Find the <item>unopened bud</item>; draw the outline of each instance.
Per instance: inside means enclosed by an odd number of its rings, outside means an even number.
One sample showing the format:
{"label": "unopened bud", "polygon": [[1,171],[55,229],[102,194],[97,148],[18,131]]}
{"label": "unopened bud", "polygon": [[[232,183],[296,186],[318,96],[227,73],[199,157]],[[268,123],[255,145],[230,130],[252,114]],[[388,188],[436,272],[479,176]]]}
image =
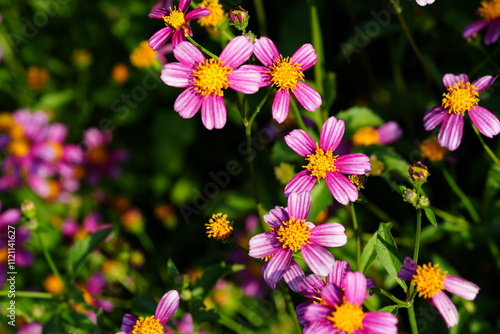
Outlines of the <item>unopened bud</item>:
{"label": "unopened bud", "polygon": [[425,182],[430,174],[428,170],[427,166],[420,162],[418,162],[410,166],[408,171],[411,179],[416,182]]}
{"label": "unopened bud", "polygon": [[229,16],[231,24],[237,28],[235,29],[237,29],[244,32],[245,31],[248,24],[249,16],[247,11],[240,6],[236,7],[236,8],[229,11]]}

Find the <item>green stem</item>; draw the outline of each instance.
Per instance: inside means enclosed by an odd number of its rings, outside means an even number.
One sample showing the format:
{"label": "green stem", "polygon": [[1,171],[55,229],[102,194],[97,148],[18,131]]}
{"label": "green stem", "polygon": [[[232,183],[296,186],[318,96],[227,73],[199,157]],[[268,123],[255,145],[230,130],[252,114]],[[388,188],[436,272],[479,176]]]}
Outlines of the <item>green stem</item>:
{"label": "green stem", "polygon": [[296,120],[297,123],[301,129],[307,132],[308,132],[308,130],[302,118],[302,116],[298,107],[293,99],[290,99],[290,102],[292,110],[294,113]]}
{"label": "green stem", "polygon": [[481,143],[481,144],[487,153],[495,163],[499,166],[500,166],[500,161],[496,156],[492,150],[488,147],[484,141],[484,140],[476,126],[472,125],[473,128]]}
{"label": "green stem", "polygon": [[259,32],[261,36],[265,36],[267,35],[266,28],[266,16],[264,7],[263,0],[254,0],[254,5],[257,15],[258,24],[259,28]]}
{"label": "green stem", "polygon": [[353,202],[350,203],[350,204],[352,219],[356,242],[356,265],[357,270],[360,270],[361,262],[361,230],[358,224],[355,208]]}
{"label": "green stem", "polygon": [[[30,298],[43,299],[53,299],[54,297],[55,296],[47,292],[24,291],[15,291],[15,296],[18,297]],[[0,296],[7,296],[11,292],[7,290],[5,291],[0,291]]]}
{"label": "green stem", "polygon": [[421,232],[422,210],[422,209],[417,209],[417,215],[416,228],[415,241],[415,245],[413,259],[416,263],[418,263],[418,259],[420,246]]}
{"label": "green stem", "polygon": [[50,254],[45,246],[41,237],[37,230],[35,233],[39,243],[41,247],[45,257],[53,274],[58,278],[60,282],[63,286],[65,285],[61,275],[54,262]]}
{"label": "green stem", "polygon": [[411,331],[412,334],[418,334],[418,328],[415,315],[414,307],[413,303],[412,305],[408,307],[408,314]]}
{"label": "green stem", "polygon": [[443,175],[445,179],[448,183],[450,187],[454,192],[460,199],[471,217],[476,224],[480,223],[480,217],[476,210],[475,209],[468,196],[464,193],[463,192],[456,183],[454,179],[450,174],[448,170],[444,167],[442,169]]}
{"label": "green stem", "polygon": [[321,28],[320,23],[317,6],[314,0],[308,0],[309,11],[311,26],[312,39],[312,43],[317,54],[318,58],[314,67],[314,76],[316,84],[316,89],[319,94],[323,95],[324,91],[323,84],[324,62],[324,55],[323,40],[321,32]]}
{"label": "green stem", "polygon": [[289,316],[293,319],[293,323],[295,328],[296,333],[301,333],[303,332],[301,327],[298,321],[298,319],[296,315],[296,309],[291,298],[290,293],[288,288],[283,288],[283,285],[281,290],[283,293],[286,305],[288,310]]}
{"label": "green stem", "polygon": [[408,307],[408,303],[397,298],[390,293],[381,288],[374,288],[369,290],[371,291],[382,294],[397,304],[406,307]]}
{"label": "green stem", "polygon": [[219,57],[208,50],[195,41],[193,38],[188,35],[185,37],[193,44],[197,47],[204,53],[210,57],[215,59],[219,59]]}

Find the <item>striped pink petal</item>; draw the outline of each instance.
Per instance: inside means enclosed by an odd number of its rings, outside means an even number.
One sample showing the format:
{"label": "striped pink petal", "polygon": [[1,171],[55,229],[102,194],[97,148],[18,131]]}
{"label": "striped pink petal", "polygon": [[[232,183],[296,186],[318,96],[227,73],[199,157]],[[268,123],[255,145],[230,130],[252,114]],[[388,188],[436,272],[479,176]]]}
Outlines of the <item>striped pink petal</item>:
{"label": "striped pink petal", "polygon": [[308,69],[313,66],[316,62],[318,58],[318,57],[313,46],[309,43],[302,46],[290,57],[293,62],[301,65],[300,71],[304,71]]}
{"label": "striped pink petal", "polygon": [[229,86],[230,88],[245,94],[251,94],[255,93],[259,90],[262,81],[262,77],[260,73],[254,70],[252,65],[245,65],[234,71],[228,76]]}
{"label": "striped pink petal", "polygon": [[324,223],[316,226],[310,230],[309,242],[310,241],[315,244],[326,247],[339,247],[345,245],[347,242],[347,238],[344,226],[338,223]]}
{"label": "striped pink petal", "polygon": [[296,292],[300,292],[299,285],[304,279],[305,278],[305,274],[304,272],[298,263],[292,259],[288,268],[285,272],[283,276],[283,278],[292,291]]}
{"label": "striped pink petal", "polygon": [[173,87],[184,88],[192,85],[192,69],[188,66],[184,64],[175,62],[165,64],[160,76],[161,80],[166,84]]}
{"label": "striped pink petal", "polygon": [[455,306],[451,300],[444,291],[440,291],[432,297],[431,301],[433,306],[435,306],[443,318],[448,328],[452,327],[458,323],[458,312]]}
{"label": "striped pink petal", "polygon": [[443,83],[446,88],[448,88],[452,86],[452,85],[461,81],[465,82],[463,83],[469,82],[469,79],[467,75],[465,74],[453,75],[455,74],[448,73],[443,76]]}
{"label": "striped pink petal", "polygon": [[288,221],[290,218],[286,209],[280,206],[276,206],[275,208],[270,210],[269,213],[263,216],[264,221],[272,228],[275,229],[279,228],[282,224],[283,221]]}
{"label": "striped pink petal", "polygon": [[476,87],[477,91],[480,93],[484,91],[492,85],[497,78],[499,76],[493,76],[487,75],[489,76],[484,76],[477,79],[471,84]]}
{"label": "striped pink petal", "polygon": [[156,51],[162,47],[170,37],[174,31],[173,29],[169,27],[165,27],[156,32],[149,40],[148,43],[151,48]]}
{"label": "striped pink petal", "polygon": [[203,99],[202,103],[201,108],[202,121],[204,125],[208,130],[217,129],[221,129],[226,124],[227,114],[225,104],[222,96],[213,96],[211,95]]}
{"label": "striped pink petal", "polygon": [[249,59],[253,52],[254,48],[254,44],[249,41],[246,36],[238,36],[230,41],[226,46],[220,55],[220,60],[224,62],[224,65],[228,65],[232,68],[237,68]]}
{"label": "striped pink petal", "polygon": [[282,123],[286,118],[288,114],[289,110],[290,100],[290,95],[288,90],[284,89],[281,89],[276,92],[273,102],[272,107],[272,116],[278,123]]}
{"label": "striped pink petal", "polygon": [[499,17],[489,21],[489,24],[487,29],[485,33],[484,42],[487,45],[492,44],[496,42],[500,36],[500,21]]}
{"label": "striped pink petal", "polygon": [[335,261],[333,256],[328,250],[321,246],[313,244],[304,244],[301,248],[302,255],[306,263],[312,272],[322,276],[326,276],[329,272]]}
{"label": "striped pink petal", "polygon": [[487,20],[483,20],[481,19],[470,24],[463,29],[462,33],[462,37],[465,38],[471,37],[484,28],[488,25],[489,21]]}
{"label": "striped pink petal", "polygon": [[308,170],[304,170],[295,175],[287,184],[284,189],[285,196],[287,196],[294,192],[311,191],[316,183],[317,178],[310,175]]}
{"label": "striped pink petal", "polygon": [[180,116],[184,118],[192,118],[198,111],[201,107],[204,98],[195,91],[193,87],[189,87],[182,92],[176,99],[174,105],[174,110],[179,113]]}
{"label": "striped pink petal", "polygon": [[485,108],[480,106],[476,105],[474,109],[470,109],[468,113],[471,121],[484,136],[491,138],[499,133],[500,133],[500,121],[495,115]]}
{"label": "striped pink petal", "polygon": [[344,292],[346,300],[352,304],[358,305],[362,305],[364,301],[366,294],[367,287],[366,278],[361,272],[347,272],[344,279],[344,285],[345,289]]}
{"label": "striped pink petal", "polygon": [[311,196],[310,192],[303,192],[299,193],[291,193],[288,199],[288,213],[290,217],[294,217],[297,219],[307,219],[310,210],[311,204]]}
{"label": "striped pink petal", "polygon": [[302,82],[298,82],[296,88],[292,90],[292,92],[301,105],[309,112],[313,112],[320,107],[322,103],[322,99],[319,93],[306,83]]}
{"label": "striped pink petal", "polygon": [[366,312],[362,322],[363,328],[367,332],[377,334],[397,334],[398,330],[397,325],[398,321],[397,317],[393,314],[385,312]]}
{"label": "striped pink petal", "polygon": [[185,21],[187,22],[191,21],[195,19],[200,19],[198,18],[209,16],[210,14],[210,10],[206,8],[201,7],[199,8],[194,9],[185,15]]}
{"label": "striped pink petal", "polygon": [[447,118],[443,122],[439,131],[438,136],[438,141],[440,145],[447,148],[451,151],[457,149],[461,142],[462,137],[463,133],[463,115],[453,114],[449,114]]}
{"label": "striped pink petal", "polygon": [[339,173],[348,174],[352,174],[359,175],[368,173],[371,169],[371,165],[369,157],[364,154],[358,153],[352,153],[340,156],[335,160],[335,166]]}
{"label": "striped pink petal", "polygon": [[284,139],[288,146],[294,151],[298,154],[304,157],[314,153],[316,149],[316,144],[308,134],[304,131],[300,129],[295,129],[285,136]]}
{"label": "striped pink petal", "polygon": [[281,249],[281,243],[277,239],[277,234],[274,232],[265,232],[256,235],[249,240],[249,256],[256,258],[263,258],[271,255],[275,253],[279,249]]}
{"label": "striped pink petal", "polygon": [[327,151],[331,149],[333,152],[337,148],[341,141],[345,131],[345,124],[343,120],[338,120],[333,116],[327,119],[323,125],[320,136],[320,140],[319,145],[323,150]]}
{"label": "striped pink petal", "polygon": [[199,63],[205,61],[206,59],[202,52],[199,49],[189,42],[185,41],[180,43],[175,47],[173,52],[176,59],[181,63],[189,66],[193,68],[199,65]]}
{"label": "striped pink petal", "polygon": [[255,41],[254,53],[257,58],[261,63],[267,67],[272,66],[275,60],[280,58],[280,54],[275,44],[269,38],[265,37],[261,37]]}
{"label": "striped pink petal", "polygon": [[355,202],[358,197],[358,192],[355,186],[350,182],[348,178],[340,173],[336,172],[327,172],[326,179],[327,186],[334,197],[340,204],[346,205],[350,202]]}
{"label": "striped pink petal", "polygon": [[448,116],[448,111],[445,109],[440,105],[434,107],[427,111],[424,115],[423,121],[425,130],[429,131],[433,129],[442,123]]}
{"label": "striped pink petal", "polygon": [[274,254],[263,266],[263,277],[267,284],[274,289],[276,285],[281,279],[290,265],[292,258],[292,251],[289,249],[285,249],[279,248]]}
{"label": "striped pink petal", "polygon": [[169,320],[170,320],[177,310],[179,306],[180,297],[176,290],[171,290],[164,295],[161,299],[156,309],[155,314],[155,318],[159,320],[159,322],[163,325]]}
{"label": "striped pink petal", "polygon": [[348,262],[349,261],[341,261],[337,260],[332,268],[331,272],[327,275],[326,280],[326,281],[329,285],[331,283],[335,284],[341,288],[344,288],[344,281],[346,273],[350,271],[350,266]]}
{"label": "striped pink petal", "polygon": [[447,275],[444,284],[445,289],[450,292],[454,294],[467,300],[474,300],[478,293],[480,289],[477,285],[469,281],[459,277],[451,275]]}

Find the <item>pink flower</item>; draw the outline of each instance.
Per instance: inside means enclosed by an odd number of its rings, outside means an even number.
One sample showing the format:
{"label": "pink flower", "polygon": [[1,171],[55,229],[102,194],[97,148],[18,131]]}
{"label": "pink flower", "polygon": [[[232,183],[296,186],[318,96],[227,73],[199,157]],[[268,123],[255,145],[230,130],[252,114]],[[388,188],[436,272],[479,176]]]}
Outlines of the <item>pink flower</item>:
{"label": "pink flower", "polygon": [[497,0],[491,0],[489,1],[481,1],[481,6],[477,11],[481,19],[474,22],[467,26],[462,32],[463,38],[473,37],[481,30],[486,28],[486,32],[484,36],[484,43],[487,45],[492,44],[496,42],[500,36],[500,12],[498,11],[499,1]]}
{"label": "pink flower", "polygon": [[288,114],[290,101],[290,90],[302,106],[307,110],[313,112],[322,105],[322,98],[314,89],[304,82],[304,76],[303,72],[313,66],[317,60],[317,56],[313,47],[311,44],[305,44],[301,47],[290,57],[285,58],[279,53],[275,44],[268,37],[262,37],[255,41],[255,55],[265,67],[259,66],[253,66],[262,73],[263,80],[260,86],[274,85],[278,90],[275,96],[272,108],[272,113],[273,117],[278,123],[282,123],[286,118]]}
{"label": "pink flower", "polygon": [[496,80],[497,76],[482,76],[470,84],[467,74],[463,74],[455,75],[446,73],[443,77],[443,82],[448,91],[443,94],[442,104],[434,107],[427,111],[423,119],[425,130],[431,130],[441,124],[438,135],[438,140],[440,145],[447,148],[452,151],[458,148],[461,142],[463,131],[464,117],[467,111],[471,121],[483,135],[491,138],[500,132],[500,122],[495,115],[485,108],[478,105],[479,100],[478,95],[485,90]]}
{"label": "pink flower", "polygon": [[121,331],[115,334],[132,334],[132,332],[137,333],[141,333],[141,330],[147,331],[148,330],[152,333],[171,333],[165,331],[166,323],[170,320],[177,310],[179,306],[180,297],[176,290],[169,290],[161,299],[158,304],[154,315],[146,318],[142,317],[137,318],[130,314],[125,314],[122,321]]}
{"label": "pink flower", "polygon": [[252,54],[254,45],[244,36],[238,36],[228,43],[218,58],[206,59],[202,53],[195,46],[188,42],[182,42],[174,50],[174,56],[180,62],[175,62],[166,64],[161,74],[161,79],[168,85],[175,87],[187,88],[178,96],[174,104],[174,109],[184,118],[192,118],[201,107],[201,115],[203,123],[207,129],[220,129],[225,125],[227,117],[226,109],[223,98],[225,89],[230,88],[246,94],[251,94],[258,91],[261,80],[261,75],[253,69],[253,65],[244,65],[240,67]]}
{"label": "pink flower", "polygon": [[425,5],[430,4],[434,3],[435,0],[416,0],[417,4],[421,6],[427,6]]}
{"label": "pink flower", "polygon": [[387,145],[395,141],[401,136],[403,132],[401,128],[397,123],[393,121],[389,121],[377,128],[371,127],[370,126],[361,128],[359,129],[353,134],[352,139],[353,146],[361,146],[359,145],[367,146],[375,144],[380,145]]}
{"label": "pink flower", "polygon": [[284,190],[286,196],[294,192],[311,191],[316,182],[325,179],[328,187],[334,198],[340,203],[344,205],[357,200],[358,196],[358,190],[344,174],[351,174],[360,175],[368,173],[371,168],[368,156],[360,153],[353,153],[340,156],[338,155],[333,155],[333,151],[338,147],[340,143],[345,130],[344,121],[338,120],[332,116],[324,124],[320,136],[319,144],[315,142],[305,131],[298,129],[294,130],[284,137],[285,141],[290,148],[300,155],[306,158],[308,163],[305,167],[306,169],[300,172],[289,181]]}
{"label": "pink flower", "polygon": [[210,11],[205,8],[197,8],[188,13],[187,12],[191,4],[191,0],[180,0],[178,8],[174,7],[164,8],[159,8],[155,5],[148,16],[156,19],[163,20],[167,26],[156,32],[149,40],[150,47],[154,50],[160,49],[168,40],[172,35],[172,44],[174,48],[181,42],[186,40],[185,36],[192,36],[192,31],[190,25],[188,24],[191,20],[210,15]]}
{"label": "pink flower", "polygon": [[305,320],[309,322],[309,326],[304,329],[304,334],[321,333],[382,334],[397,334],[397,317],[391,313],[381,312],[364,312],[362,306],[367,296],[367,278],[360,272],[346,272],[344,280],[344,288],[332,283],[326,285],[321,291],[321,303],[313,303],[307,306],[303,316]]}
{"label": "pink flower", "polygon": [[347,241],[343,225],[336,223],[325,223],[317,226],[310,222],[306,221],[311,205],[311,195],[309,192],[293,193],[288,197],[288,208],[277,206],[264,216],[264,220],[272,228],[270,231],[259,234],[251,238],[249,242],[249,256],[256,258],[268,258],[263,267],[263,278],[273,289],[281,278],[287,275],[285,278],[294,291],[298,291],[298,282],[297,277],[303,277],[303,272],[292,259],[293,253],[300,250],[305,262],[314,273],[321,275],[327,275],[334,264],[334,257],[325,247],[339,247],[345,245]]}
{"label": "pink flower", "polygon": [[414,285],[419,297],[423,297],[433,306],[438,310],[445,321],[448,328],[452,327],[458,323],[458,312],[455,306],[449,297],[443,292],[446,290],[454,294],[467,300],[474,300],[480,289],[476,284],[456,276],[451,275],[447,275],[447,272],[442,272],[438,264],[432,265],[431,263],[421,266],[416,264],[412,259],[407,257],[404,262],[398,274],[398,278],[409,281]]}

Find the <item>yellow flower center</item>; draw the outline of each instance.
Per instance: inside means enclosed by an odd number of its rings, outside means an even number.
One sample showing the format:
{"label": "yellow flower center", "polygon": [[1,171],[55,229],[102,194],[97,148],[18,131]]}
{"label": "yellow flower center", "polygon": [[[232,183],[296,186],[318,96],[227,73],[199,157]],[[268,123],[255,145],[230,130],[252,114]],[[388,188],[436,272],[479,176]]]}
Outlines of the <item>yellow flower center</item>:
{"label": "yellow flower center", "polygon": [[155,316],[151,316],[146,318],[140,316],[137,320],[131,333],[134,334],[161,334],[165,333],[164,327],[160,324],[159,320],[154,317]]}
{"label": "yellow flower center", "polygon": [[0,249],[0,263],[4,263],[7,262],[8,256],[8,251],[7,247],[2,247],[4,248]]}
{"label": "yellow flower center", "polygon": [[482,1],[481,4],[480,8],[478,10],[480,17],[486,20],[492,20],[496,18],[500,17],[500,1],[498,0],[493,0],[489,1]]}
{"label": "yellow flower center", "polygon": [[45,290],[50,293],[54,295],[61,294],[64,290],[64,286],[57,276],[53,274],[52,274],[48,276],[47,276],[43,283]]}
{"label": "yellow flower center", "polygon": [[292,63],[292,60],[288,57],[284,58],[280,55],[280,59],[276,59],[268,72],[271,76],[271,82],[279,89],[295,89],[298,81],[304,79],[304,74],[300,70],[302,66],[297,63]]}
{"label": "yellow flower center", "polygon": [[437,139],[437,137],[430,137],[426,139],[419,145],[419,148],[422,156],[427,158],[431,161],[442,161],[445,155],[448,150],[440,145]]}
{"label": "yellow flower center", "polygon": [[223,21],[224,17],[224,12],[223,7],[218,0],[205,0],[200,3],[199,7],[206,8],[210,11],[210,15],[203,17],[199,18],[198,21],[199,25],[205,27],[216,27]]}
{"label": "yellow flower center", "polygon": [[174,7],[174,9],[170,8],[171,12],[168,16],[163,16],[165,23],[171,27],[176,30],[180,29],[185,23],[186,25],[185,17],[184,13]]}
{"label": "yellow flower center", "polygon": [[227,89],[229,84],[228,76],[232,73],[232,68],[228,66],[224,66],[222,61],[213,58],[204,61],[197,65],[194,71],[194,87],[197,92],[206,98],[211,95],[216,96],[223,96],[223,89]]}
{"label": "yellow flower center", "polygon": [[29,152],[30,148],[29,141],[25,138],[19,138],[21,139],[16,139],[11,141],[8,146],[8,151],[15,156],[19,157],[23,157],[27,155]]}
{"label": "yellow flower center", "polygon": [[222,213],[216,213],[218,214],[213,214],[212,218],[208,221],[210,222],[205,225],[207,229],[207,234],[209,238],[215,238],[219,240],[224,240],[228,238],[231,234],[233,230],[233,228],[230,221],[227,220],[227,215],[223,215]]}
{"label": "yellow flower center", "polygon": [[374,144],[378,144],[380,139],[378,132],[375,128],[371,127],[363,127],[355,132],[352,138],[352,141],[354,146],[358,146],[362,145],[367,146]]}
{"label": "yellow flower center", "polygon": [[419,297],[430,298],[440,291],[444,290],[444,281],[446,280],[446,276],[447,272],[441,273],[441,269],[439,268],[439,264],[432,265],[431,263],[421,266],[417,266],[416,273],[413,277],[411,283],[416,286],[416,290],[419,294]]}
{"label": "yellow flower center", "polygon": [[462,114],[471,109],[475,108],[474,106],[478,104],[479,100],[477,97],[479,94],[476,87],[469,82],[464,83],[462,79],[461,81],[454,84],[448,88],[447,93],[443,93],[442,106],[447,109],[449,113]]}
{"label": "yellow flower center", "polygon": [[314,154],[307,155],[306,160],[310,161],[307,166],[301,166],[311,171],[311,176],[317,177],[318,183],[321,178],[325,178],[327,172],[331,172],[338,171],[334,164],[339,155],[334,155],[331,149],[325,152],[323,149],[319,148],[318,142],[316,145],[317,147]]}
{"label": "yellow flower center", "polygon": [[282,249],[288,248],[295,252],[301,249],[302,246],[306,244],[310,244],[309,238],[310,232],[310,227],[305,224],[305,219],[300,219],[296,220],[294,217],[290,217],[290,221],[282,222],[282,226],[280,226],[276,231],[278,235],[278,241],[282,242]]}
{"label": "yellow flower center", "polygon": [[156,51],[149,46],[148,41],[141,41],[138,47],[135,48],[130,55],[130,61],[132,65],[139,68],[151,66],[156,59],[157,59],[156,55]]}
{"label": "yellow flower center", "polygon": [[365,314],[363,311],[361,306],[352,304],[343,297],[343,303],[340,305],[336,305],[334,310],[331,315],[326,318],[332,322],[332,327],[336,328],[340,332],[351,333],[357,330],[363,329],[363,325],[362,322],[364,318]]}

